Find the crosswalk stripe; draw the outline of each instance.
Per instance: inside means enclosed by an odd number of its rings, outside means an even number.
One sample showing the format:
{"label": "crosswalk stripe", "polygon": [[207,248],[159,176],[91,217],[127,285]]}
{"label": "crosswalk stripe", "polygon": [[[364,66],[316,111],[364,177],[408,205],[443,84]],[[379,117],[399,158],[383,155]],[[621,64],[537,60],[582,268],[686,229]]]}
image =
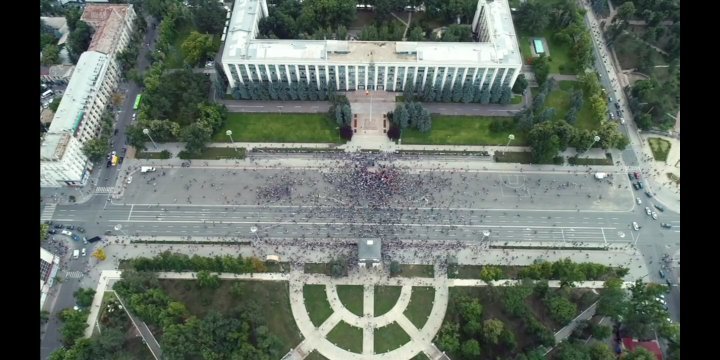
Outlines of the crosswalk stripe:
{"label": "crosswalk stripe", "polygon": [[46,221],[51,220],[54,214],[57,204],[50,204],[46,206],[45,206],[41,215],[40,221]]}
{"label": "crosswalk stripe", "polygon": [[66,275],[65,273],[66,278],[81,278],[83,277],[83,273],[80,271],[69,271],[71,272],[66,272]]}
{"label": "crosswalk stripe", "polygon": [[114,191],[114,187],[97,187],[95,191],[96,194],[108,194],[113,192]]}

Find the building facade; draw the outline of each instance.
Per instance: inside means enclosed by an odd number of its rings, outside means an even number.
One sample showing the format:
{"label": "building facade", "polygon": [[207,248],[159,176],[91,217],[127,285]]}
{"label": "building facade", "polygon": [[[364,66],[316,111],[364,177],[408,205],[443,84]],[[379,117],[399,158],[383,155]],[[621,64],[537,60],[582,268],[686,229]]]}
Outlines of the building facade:
{"label": "building facade", "polygon": [[120,68],[115,60],[116,55],[125,49],[130,40],[136,15],[131,5],[110,5],[90,4],[85,7],[81,20],[86,22],[96,30],[88,50],[84,52],[80,57],[50,126],[41,147],[41,187],[79,186],[85,184],[93,165],[82,152],[82,147],[86,142],[99,136],[102,129],[101,119],[121,78]]}
{"label": "building facade", "polygon": [[228,25],[223,35],[224,44],[221,63],[229,85],[233,87],[250,82],[264,82],[301,83],[319,88],[326,86],[346,91],[367,90],[402,91],[408,82],[419,90],[429,86],[436,87],[440,90],[447,86],[465,85],[484,86],[503,85],[512,87],[522,67],[522,61],[507,0],[479,0],[472,27],[476,42],[451,43],[437,42],[348,41],[330,40],[274,40],[256,39],[260,19],[268,14],[266,0],[236,0]]}

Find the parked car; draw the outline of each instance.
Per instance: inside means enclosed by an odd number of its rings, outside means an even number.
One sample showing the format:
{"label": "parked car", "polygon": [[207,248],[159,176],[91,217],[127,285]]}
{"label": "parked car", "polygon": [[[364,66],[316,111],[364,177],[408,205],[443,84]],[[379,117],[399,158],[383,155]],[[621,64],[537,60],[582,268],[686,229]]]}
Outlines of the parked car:
{"label": "parked car", "polygon": [[128,176],[127,180],[127,184],[131,184],[133,179],[132,176]]}
{"label": "parked car", "polygon": [[81,238],[77,235],[72,234],[74,235],[71,236],[72,240],[77,241],[81,240],[79,239]]}
{"label": "parked car", "polygon": [[636,183],[632,183],[632,185],[635,190],[639,190],[638,184]]}
{"label": "parked car", "polygon": [[61,224],[55,224],[52,226],[56,229],[62,229],[64,226]]}
{"label": "parked car", "polygon": [[85,233],[85,229],[81,227],[78,226],[77,229],[77,231],[81,233]]}
{"label": "parked car", "polygon": [[654,220],[657,220],[658,218],[658,217],[657,213],[653,211],[651,215]]}
{"label": "parked car", "polygon": [[652,198],[653,194],[652,196],[652,193],[646,190],[645,193],[645,194],[648,198]]}
{"label": "parked car", "polygon": [[640,198],[638,197],[637,196],[636,201],[638,205],[642,204],[642,202]]}
{"label": "parked car", "polygon": [[47,232],[50,234],[57,234],[57,230],[53,229],[51,229]]}
{"label": "parked car", "polygon": [[86,248],[82,248],[81,252],[81,256],[86,256]]}
{"label": "parked car", "polygon": [[636,231],[638,231],[640,228],[637,222],[632,222],[633,229]]}
{"label": "parked car", "polygon": [[642,183],[638,181],[637,184],[639,189],[643,189],[643,187]]}
{"label": "parked car", "polygon": [[71,236],[73,235],[71,231],[66,230],[62,230],[61,233],[62,235]]}
{"label": "parked car", "polygon": [[70,230],[74,230],[75,228],[75,226],[73,225],[68,225],[67,224],[66,229]]}
{"label": "parked car", "polygon": [[665,273],[661,270],[659,270],[659,274],[661,278],[665,278]]}
{"label": "parked car", "polygon": [[672,225],[668,223],[661,223],[661,227],[669,229],[672,228]]}
{"label": "parked car", "polygon": [[658,210],[662,212],[664,212],[664,207],[660,206],[661,205],[654,204],[653,206]]}
{"label": "parked car", "polygon": [[648,216],[651,216],[651,212],[652,213],[649,207],[645,207],[645,211]]}

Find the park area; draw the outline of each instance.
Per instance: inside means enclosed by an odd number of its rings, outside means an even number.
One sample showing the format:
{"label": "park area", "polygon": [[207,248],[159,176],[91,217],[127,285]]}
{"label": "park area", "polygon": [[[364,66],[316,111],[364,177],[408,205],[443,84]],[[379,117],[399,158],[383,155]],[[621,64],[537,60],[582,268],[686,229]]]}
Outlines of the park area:
{"label": "park area", "polygon": [[649,144],[655,160],[664,162],[666,161],[671,147],[671,143],[667,140],[660,138],[654,137],[652,138],[648,138],[648,142]]}
{"label": "park area", "polygon": [[547,46],[546,52],[549,54],[548,59],[549,69],[551,74],[559,74],[574,75],[575,73],[572,68],[569,57],[570,48],[567,44],[563,44],[556,41],[553,36],[553,31],[547,30],[541,34],[518,34],[518,44],[520,48],[524,64],[531,64],[534,58],[533,40],[538,39],[543,39],[543,45]]}
{"label": "park area", "polygon": [[233,142],[273,142],[296,143],[341,143],[336,124],[330,122],[325,114],[300,114],[252,113],[229,113],[223,130],[214,135],[212,141],[217,142],[231,142],[230,137],[226,134],[226,130],[231,130]]}
{"label": "park area", "polygon": [[[551,91],[547,97],[544,107],[556,109],[556,119],[564,119],[571,105],[572,92],[577,88],[581,88],[582,84],[576,81],[559,81],[556,88]],[[577,114],[577,122],[574,124],[577,128],[585,130],[595,130],[601,125],[593,119],[589,98],[584,94],[583,100],[583,104],[580,110]]]}
{"label": "park area", "polygon": [[[409,145],[413,144],[424,145],[470,145],[503,146],[507,145],[508,136],[512,131],[502,131],[494,132],[490,130],[491,123],[496,120],[505,121],[512,121],[512,118],[506,117],[464,116],[453,116],[433,115],[432,120],[432,129],[427,133],[422,133],[415,129],[404,129],[402,135],[402,143]],[[520,146],[525,146],[527,144],[524,134],[517,133],[511,145]]]}
{"label": "park area", "polygon": [[259,313],[266,321],[269,333],[279,338],[282,343],[282,348],[288,349],[294,347],[301,342],[303,337],[296,325],[290,308],[289,297],[289,288],[287,282],[247,281],[221,281],[219,288],[199,287],[197,281],[187,280],[160,280],[160,286],[171,298],[185,304],[190,313],[200,318],[204,317],[212,310],[224,314],[228,314],[240,307],[246,307],[252,302],[259,306]]}

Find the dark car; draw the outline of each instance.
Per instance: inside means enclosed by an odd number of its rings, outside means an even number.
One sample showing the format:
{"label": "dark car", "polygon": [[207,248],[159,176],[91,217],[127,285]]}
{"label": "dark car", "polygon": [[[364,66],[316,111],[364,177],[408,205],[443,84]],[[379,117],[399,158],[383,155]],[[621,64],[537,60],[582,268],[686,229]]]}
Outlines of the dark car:
{"label": "dark car", "polygon": [[67,225],[65,228],[69,230],[71,230],[75,229],[75,226],[73,225]]}
{"label": "dark car", "polygon": [[661,270],[659,270],[659,274],[661,278],[665,278],[665,273]]}
{"label": "dark car", "polygon": [[101,237],[97,236],[94,237],[87,240],[88,243],[92,243],[102,240]]}
{"label": "dark car", "polygon": [[645,191],[645,193],[648,198],[652,198],[653,194],[648,191]]}
{"label": "dark car", "polygon": [[654,207],[658,210],[662,212],[664,212],[664,207],[663,207],[660,205],[655,204]]}
{"label": "dark car", "polygon": [[118,133],[118,129],[114,129],[114,135],[117,135]]}
{"label": "dark car", "polygon": [[641,189],[643,188],[643,186],[641,182],[637,182],[638,188]]}
{"label": "dark car", "polygon": [[669,280],[671,279],[666,279],[666,283],[668,286],[668,291],[671,289],[669,288],[673,286],[673,285],[671,281]]}
{"label": "dark car", "polygon": [[81,227],[77,227],[77,231],[81,233],[85,233],[85,229]]}
{"label": "dark car", "polygon": [[639,190],[638,183],[632,183],[632,185],[635,190]]}
{"label": "dark car", "polygon": [[661,227],[669,229],[672,228],[672,225],[668,223],[661,223]]}
{"label": "dark car", "polygon": [[52,226],[56,229],[62,229],[63,227],[63,225],[61,224],[55,224]]}
{"label": "dark car", "polygon": [[628,173],[628,176],[631,181],[634,180],[634,177],[632,173]]}
{"label": "dark car", "polygon": [[110,160],[108,160],[106,164],[107,169],[108,168],[112,166],[112,161]]}
{"label": "dark car", "polygon": [[57,232],[58,231],[54,229],[51,229],[47,232],[50,234],[56,234]]}
{"label": "dark car", "polygon": [[71,236],[72,240],[77,241],[81,240],[79,239],[81,238],[77,235],[74,234]]}

